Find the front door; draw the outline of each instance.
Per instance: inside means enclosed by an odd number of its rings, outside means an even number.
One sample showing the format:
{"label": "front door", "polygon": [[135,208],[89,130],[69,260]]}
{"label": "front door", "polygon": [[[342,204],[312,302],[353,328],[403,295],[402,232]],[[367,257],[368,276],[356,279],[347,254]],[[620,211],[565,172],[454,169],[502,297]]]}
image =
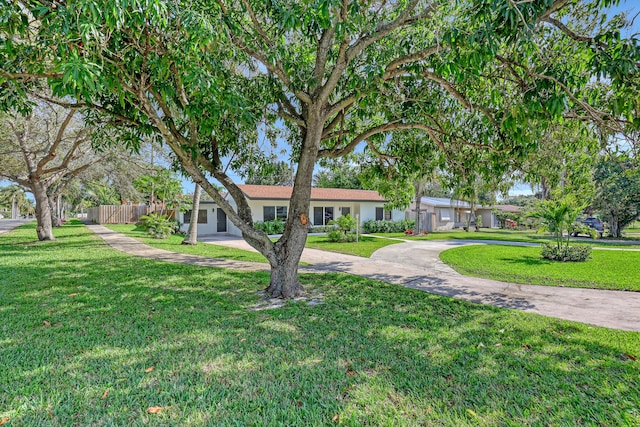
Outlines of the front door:
{"label": "front door", "polygon": [[227,218],[226,214],[221,208],[217,208],[217,232],[226,232],[227,230]]}

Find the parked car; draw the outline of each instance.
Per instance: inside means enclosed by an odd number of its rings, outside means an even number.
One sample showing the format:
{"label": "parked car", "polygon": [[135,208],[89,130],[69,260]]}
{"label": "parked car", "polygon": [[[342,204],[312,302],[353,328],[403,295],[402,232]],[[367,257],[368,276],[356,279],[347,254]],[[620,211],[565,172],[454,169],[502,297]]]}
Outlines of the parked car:
{"label": "parked car", "polygon": [[[600,239],[603,235],[604,231],[604,223],[598,218],[592,217],[581,220],[579,224],[595,231]],[[587,235],[587,236],[591,237],[591,233],[584,232],[584,228],[580,230],[581,226],[576,228],[578,229],[573,232],[573,236],[576,237],[581,234]]]}

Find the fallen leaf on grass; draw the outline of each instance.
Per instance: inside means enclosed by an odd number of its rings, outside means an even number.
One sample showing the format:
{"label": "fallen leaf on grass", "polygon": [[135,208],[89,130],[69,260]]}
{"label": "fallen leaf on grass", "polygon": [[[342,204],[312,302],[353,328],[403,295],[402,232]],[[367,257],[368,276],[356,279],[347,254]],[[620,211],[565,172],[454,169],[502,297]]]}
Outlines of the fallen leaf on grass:
{"label": "fallen leaf on grass", "polygon": [[339,418],[340,418],[339,414],[337,414],[332,418],[332,422],[339,422]]}
{"label": "fallen leaf on grass", "polygon": [[77,293],[73,293],[68,295],[70,297],[74,297],[78,295]]}
{"label": "fallen leaf on grass", "polygon": [[8,417],[6,417],[0,420],[0,426],[8,422],[11,419]]}
{"label": "fallen leaf on grass", "polygon": [[350,377],[352,377],[357,373],[353,370],[349,369],[347,371],[347,375]]}
{"label": "fallen leaf on grass", "polygon": [[150,367],[146,369],[145,368],[145,373],[149,373],[153,371],[155,368],[155,366],[152,366]]}
{"label": "fallen leaf on grass", "polygon": [[43,320],[43,326],[48,327],[52,326],[51,325],[51,323],[45,320],[44,322]]}
{"label": "fallen leaf on grass", "polygon": [[166,407],[153,406],[148,408],[147,408],[146,412],[149,413],[153,414],[157,414],[167,409]]}
{"label": "fallen leaf on grass", "polygon": [[478,414],[474,411],[470,409],[466,409],[467,412],[471,415],[475,417],[478,417],[479,418]]}
{"label": "fallen leaf on grass", "polygon": [[623,353],[624,356],[633,361],[636,361],[637,359],[637,357],[633,355],[627,353]]}
{"label": "fallen leaf on grass", "polygon": [[529,350],[533,348],[529,345],[525,343],[522,345],[525,349]]}
{"label": "fallen leaf on grass", "polygon": [[106,399],[106,398],[108,395],[110,391],[110,390],[108,387],[104,392],[101,398],[102,399]]}

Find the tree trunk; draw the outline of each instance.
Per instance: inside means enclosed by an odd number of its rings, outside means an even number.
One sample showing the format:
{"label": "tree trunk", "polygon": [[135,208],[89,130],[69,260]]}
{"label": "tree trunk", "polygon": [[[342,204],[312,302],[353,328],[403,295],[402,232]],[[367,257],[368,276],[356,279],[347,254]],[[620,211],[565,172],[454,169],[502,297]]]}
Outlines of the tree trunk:
{"label": "tree trunk", "polygon": [[[295,298],[303,293],[304,289],[298,278],[298,264],[306,240],[306,236],[301,243],[294,243],[293,240],[289,240],[276,251],[276,262],[271,264],[270,284],[266,290],[271,297],[278,298]],[[288,257],[289,251],[291,251]]]}
{"label": "tree trunk", "polygon": [[266,291],[270,296],[280,298],[293,298],[303,293],[304,289],[298,279],[298,267],[308,234],[312,178],[322,134],[324,121],[321,119],[320,108],[314,108],[310,106],[307,115],[307,125],[291,198],[289,206],[289,214],[283,235],[274,246],[274,253],[268,255],[271,267],[271,277],[270,284]]}
{"label": "tree trunk", "polygon": [[37,223],[37,236],[40,241],[51,240],[55,240],[52,229],[52,216],[46,187],[41,182],[37,181],[32,183],[32,188],[36,204],[36,209],[35,211]]}
{"label": "tree trunk", "polygon": [[421,210],[420,208],[421,204],[421,196],[419,191],[416,191],[415,196],[415,230],[414,234],[419,235],[421,231],[421,220],[420,216]]}
{"label": "tree trunk", "polygon": [[618,216],[614,214],[609,215],[609,233],[610,237],[616,238],[620,238],[621,236],[621,229],[620,231]]}
{"label": "tree trunk", "polygon": [[12,219],[18,219],[19,215],[19,212],[16,199],[14,195],[12,198],[12,215],[11,213]]}
{"label": "tree trunk", "polygon": [[59,216],[59,212],[57,204],[55,195],[47,198],[48,201],[50,214],[51,218],[51,223],[53,227],[58,227],[61,225],[61,221]]}
{"label": "tree trunk", "polygon": [[183,245],[197,245],[197,232],[198,216],[201,194],[202,189],[200,185],[196,184],[193,198],[192,211],[190,222],[187,232],[183,241],[182,242]]}

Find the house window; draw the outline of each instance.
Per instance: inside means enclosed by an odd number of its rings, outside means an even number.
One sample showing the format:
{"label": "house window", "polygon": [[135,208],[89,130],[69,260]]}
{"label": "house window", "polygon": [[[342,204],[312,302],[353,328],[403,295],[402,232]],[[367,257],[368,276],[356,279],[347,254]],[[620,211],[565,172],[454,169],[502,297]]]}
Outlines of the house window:
{"label": "house window", "polygon": [[392,212],[388,210],[385,210],[384,212],[384,216],[385,220],[389,220],[389,222],[392,218],[391,216]]}
{"label": "house window", "polygon": [[[198,224],[206,224],[208,223],[207,218],[207,210],[205,209],[202,209],[198,210]],[[192,210],[189,210],[184,213],[184,223],[186,224],[191,222]]]}
{"label": "house window", "polygon": [[276,215],[277,219],[284,221],[286,221],[287,217],[287,206],[280,206],[276,207]]}
{"label": "house window", "polygon": [[376,207],[375,218],[378,222],[379,221],[384,219],[384,208],[380,207]]}
{"label": "house window", "polygon": [[314,225],[325,225],[334,219],[334,207],[314,207]]}
{"label": "house window", "polygon": [[450,209],[440,209],[440,221],[450,221],[451,219],[451,214]]}
{"label": "house window", "polygon": [[270,221],[275,220],[275,207],[273,206],[264,206],[263,209],[263,221]]}
{"label": "house window", "polygon": [[342,216],[350,215],[350,207],[341,207],[340,210]]}
{"label": "house window", "polygon": [[276,219],[285,221],[287,217],[287,206],[263,206],[263,221],[272,221]]}

